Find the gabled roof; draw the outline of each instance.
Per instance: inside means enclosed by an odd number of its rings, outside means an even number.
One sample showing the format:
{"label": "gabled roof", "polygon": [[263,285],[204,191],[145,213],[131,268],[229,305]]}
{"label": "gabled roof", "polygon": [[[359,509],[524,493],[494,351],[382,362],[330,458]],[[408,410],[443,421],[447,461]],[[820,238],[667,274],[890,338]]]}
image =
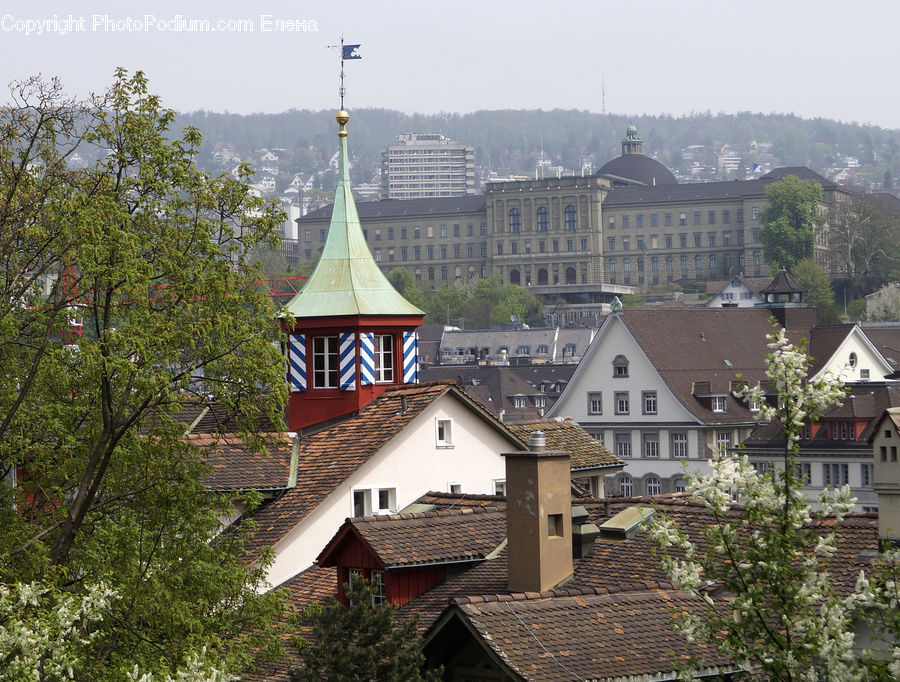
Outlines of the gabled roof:
{"label": "gabled roof", "polygon": [[[628,308],[618,316],[676,398],[697,418],[706,423],[748,422],[756,420],[745,405],[731,397],[739,373],[748,382],[765,382],[765,355],[768,351],[766,335],[771,331],[768,310],[759,308],[712,308],[684,306]],[[715,412],[695,397],[695,385],[699,382],[709,382],[708,395],[729,395],[727,412]],[[583,363],[590,361],[593,347]]]}
{"label": "gabled roof", "polygon": [[556,450],[570,452],[571,471],[586,470],[611,467],[620,467],[625,464],[603,445],[572,420],[537,420],[507,423],[507,426],[523,440],[527,442],[530,432],[540,429],[546,435],[546,447],[550,450]]}
{"label": "gabled roof", "polygon": [[297,477],[298,485],[285,493],[282,497],[260,509],[254,516],[258,528],[250,545],[251,554],[256,554],[265,546],[272,545],[282,538],[349,477],[396,436],[438,398],[447,395],[467,406],[473,413],[510,442],[511,448],[525,450],[526,446],[500,422],[456,387],[448,383],[412,384],[389,389],[359,412],[311,435],[301,435]]}
{"label": "gabled roof", "polygon": [[348,536],[356,537],[367,546],[386,570],[430,564],[451,564],[480,561],[496,550],[506,537],[506,515],[495,507],[479,507],[462,509],[434,511],[423,513],[359,517],[348,519],[316,559],[321,567],[335,566],[336,552]]}
{"label": "gabled roof", "polygon": [[684,636],[673,631],[672,621],[678,614],[691,613],[702,618],[706,604],[701,596],[675,589],[668,583],[657,584],[640,582],[614,591],[605,589],[573,591],[569,590],[553,595],[517,595],[508,600],[491,600],[481,597],[455,598],[449,618],[460,618],[499,667],[518,678],[528,680],[598,680],[675,679],[679,677],[677,670],[689,664],[693,655],[699,660],[702,674],[726,673],[739,670],[728,657],[704,642],[696,641],[687,647]]}
{"label": "gabled roof", "polygon": [[815,376],[832,357],[856,326],[852,324],[836,324],[832,325],[816,325],[810,330],[809,341],[807,352],[812,358],[809,369],[809,377]]}
{"label": "gabled roof", "polygon": [[204,487],[209,490],[280,490],[292,486],[295,476],[292,460],[293,445],[286,434],[269,434],[267,452],[255,453],[235,434],[204,434],[188,434],[184,440],[202,449],[204,458],[211,471],[203,480]]}
{"label": "gabled roof", "polygon": [[769,277],[746,277],[742,275],[734,275],[731,279],[725,280],[710,280],[706,282],[706,293],[710,295],[714,295],[719,293],[728,286],[736,279],[753,292],[759,295],[772,282],[773,278]]}
{"label": "gabled roof", "polygon": [[373,258],[363,234],[350,182],[345,123],[349,115],[342,111],[337,116],[340,123],[338,182],[328,236],[316,268],[304,287],[285,307],[294,318],[322,318],[339,316],[382,315],[388,316],[409,315],[421,317],[424,313],[410,303],[395,290]]}
{"label": "gabled roof", "polygon": [[865,335],[891,367],[896,371],[900,368],[900,323],[862,323],[861,328]]}

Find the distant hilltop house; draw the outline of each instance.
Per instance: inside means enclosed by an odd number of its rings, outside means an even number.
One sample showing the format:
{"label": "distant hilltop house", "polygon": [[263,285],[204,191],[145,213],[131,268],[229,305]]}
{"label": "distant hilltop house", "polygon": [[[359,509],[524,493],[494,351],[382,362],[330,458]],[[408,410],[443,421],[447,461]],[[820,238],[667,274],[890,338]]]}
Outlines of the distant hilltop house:
{"label": "distant hilltop house", "polygon": [[[567,313],[596,317],[606,313],[614,296],[632,292],[633,288],[726,279],[742,273],[748,277],[763,277],[768,271],[760,238],[760,215],[766,204],[765,187],[790,175],[816,181],[823,189],[819,212],[826,216],[852,196],[846,189],[804,167],[779,168],[753,180],[681,184],[663,164],[643,153],[643,143],[635,127],[631,125],[622,142],[622,155],[604,164],[594,175],[557,177],[488,183],[484,196],[387,199],[359,204],[359,216],[366,230],[366,243],[385,272],[401,267],[410,269],[421,286],[431,289],[477,277],[498,276],[503,282],[528,286],[537,294],[563,300]],[[310,259],[324,245],[332,210],[328,205],[300,218],[300,233],[311,232]],[[815,254],[820,263],[829,266],[828,227],[824,224],[817,227]],[[417,147],[412,144],[403,147],[410,152]]]}

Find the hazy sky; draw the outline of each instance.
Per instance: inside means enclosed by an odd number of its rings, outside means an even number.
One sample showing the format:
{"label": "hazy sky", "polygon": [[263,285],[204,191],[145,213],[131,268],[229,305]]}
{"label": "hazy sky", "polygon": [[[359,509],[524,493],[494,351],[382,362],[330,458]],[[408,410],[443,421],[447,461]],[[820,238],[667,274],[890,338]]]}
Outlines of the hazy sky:
{"label": "hazy sky", "polygon": [[[459,112],[503,108],[604,110],[601,84],[605,76],[605,105],[607,113],[684,115],[694,112],[782,112],[900,128],[900,90],[895,83],[900,61],[900,2],[893,0],[851,2],[793,0],[742,2],[732,0],[516,2],[453,0],[431,4],[423,0],[250,2],[186,0],[177,3],[4,1],[0,6],[0,71],[6,83],[38,72],[60,76],[74,95],[103,90],[111,81],[115,66],[144,70],[166,105],[180,110],[278,112],[293,108],[332,109],[338,105],[338,54],[325,46],[339,42],[361,43],[362,60],[346,62],[347,107],[385,107],[410,113]],[[172,30],[175,19],[243,22],[253,29],[207,32]],[[278,30],[277,20],[306,21],[307,31]],[[60,35],[70,14],[82,30]]]}

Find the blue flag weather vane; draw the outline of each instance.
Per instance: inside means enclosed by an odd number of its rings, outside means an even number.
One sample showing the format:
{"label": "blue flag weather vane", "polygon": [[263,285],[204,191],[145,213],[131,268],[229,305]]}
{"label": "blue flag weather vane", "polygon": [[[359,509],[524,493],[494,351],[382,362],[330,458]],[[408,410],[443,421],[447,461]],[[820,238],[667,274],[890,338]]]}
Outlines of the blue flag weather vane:
{"label": "blue flag weather vane", "polygon": [[343,65],[345,60],[354,60],[363,58],[358,52],[361,44],[345,44],[342,35],[340,45],[332,45],[327,47],[332,48],[340,48],[341,63],[340,80],[341,83],[339,91],[341,102],[341,110],[344,110],[344,96],[346,91],[344,84],[344,74]]}

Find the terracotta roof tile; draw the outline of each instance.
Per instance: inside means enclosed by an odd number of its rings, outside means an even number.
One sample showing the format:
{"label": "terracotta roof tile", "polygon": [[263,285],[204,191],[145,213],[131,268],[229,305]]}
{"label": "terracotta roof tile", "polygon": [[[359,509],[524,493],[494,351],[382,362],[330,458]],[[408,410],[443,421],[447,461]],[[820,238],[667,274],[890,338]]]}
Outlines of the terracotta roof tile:
{"label": "terracotta roof tile", "polygon": [[420,513],[362,517],[350,519],[348,522],[374,551],[388,569],[434,563],[442,564],[482,560],[502,543],[506,536],[506,514],[495,507],[478,507]]}
{"label": "terracotta roof tile", "polygon": [[[731,395],[738,373],[746,382],[766,382],[764,356],[768,352],[766,335],[771,331],[769,310],[758,308],[710,308],[682,306],[670,308],[659,307],[627,308],[620,317],[676,397],[697,417],[707,424],[756,421],[746,406]],[[693,391],[695,382],[709,382],[709,394],[729,396],[727,412],[714,412],[707,403],[697,398]]]}
{"label": "terracotta roof tile", "polygon": [[701,598],[683,591],[634,585],[607,594],[584,592],[571,596],[520,598],[500,602],[472,600],[456,606],[483,640],[504,663],[527,680],[563,680],[608,679],[671,672],[687,664],[691,655],[697,655],[704,669],[735,669],[727,657],[700,641],[686,647],[684,637],[673,632],[671,625],[674,614],[689,612],[702,615],[705,603]]}
{"label": "terracotta roof tile", "polygon": [[507,436],[511,447],[525,447],[501,423],[449,382],[428,384],[412,384],[388,390],[355,415],[301,439],[297,479],[297,485],[277,500],[260,509],[254,516],[258,529],[251,543],[250,551],[254,556],[262,547],[274,544],[282,537],[363,464],[389,442],[436,399],[448,392],[470,406],[490,424]]}
{"label": "terracotta roof tile", "polygon": [[186,441],[201,448],[211,471],[204,479],[204,485],[211,490],[267,490],[285,488],[289,485],[292,444],[286,434],[269,434],[268,449],[263,453],[255,453],[234,434],[224,434],[204,433],[185,436]]}
{"label": "terracotta roof tile", "polygon": [[532,431],[540,429],[545,434],[547,449],[566,451],[570,453],[572,471],[605,467],[620,466],[624,463],[619,459],[601,443],[595,439],[576,423],[564,420],[534,420],[532,421],[507,423],[507,426],[523,440],[527,442],[529,436]]}

